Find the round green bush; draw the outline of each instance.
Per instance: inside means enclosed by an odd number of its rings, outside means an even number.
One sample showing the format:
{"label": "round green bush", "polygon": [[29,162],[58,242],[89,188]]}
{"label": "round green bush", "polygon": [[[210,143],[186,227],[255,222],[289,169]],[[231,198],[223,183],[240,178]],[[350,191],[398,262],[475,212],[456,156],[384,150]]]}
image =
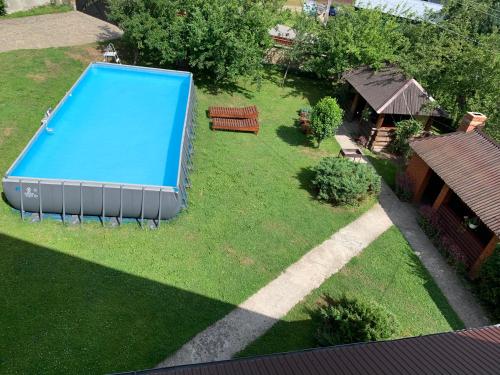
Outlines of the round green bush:
{"label": "round green bush", "polygon": [[310,115],[312,137],[317,141],[318,147],[323,140],[327,138],[335,135],[336,131],[342,123],[344,113],[337,102],[337,100],[328,96],[321,99],[313,108]]}
{"label": "round green bush", "polygon": [[318,193],[318,198],[329,202],[335,205],[356,205],[364,199],[371,195],[376,195],[380,192],[381,186],[381,178],[369,164],[356,163],[346,158],[327,157],[321,160],[319,164],[313,168],[315,175],[312,182],[317,189]]}
{"label": "round green bush", "polygon": [[324,296],[325,305],[320,306],[318,310],[314,312],[312,317],[317,326],[316,334],[315,338],[320,346],[327,346],[360,342],[374,341],[391,338],[398,330],[398,325],[394,316],[379,305],[372,302],[361,301],[354,298],[349,298],[345,296],[335,299],[329,296]]}
{"label": "round green bush", "polygon": [[478,281],[478,286],[479,296],[491,312],[492,316],[496,323],[500,323],[500,245],[497,245],[495,252],[485,261],[480,270]]}

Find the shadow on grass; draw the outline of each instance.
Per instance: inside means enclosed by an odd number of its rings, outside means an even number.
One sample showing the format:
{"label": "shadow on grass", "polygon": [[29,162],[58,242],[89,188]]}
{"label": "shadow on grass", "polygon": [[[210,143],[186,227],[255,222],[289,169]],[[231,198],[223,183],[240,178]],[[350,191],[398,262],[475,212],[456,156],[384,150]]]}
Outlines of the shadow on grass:
{"label": "shadow on grass", "polygon": [[394,191],[395,187],[396,176],[401,167],[397,166],[395,162],[389,159],[381,157],[376,157],[372,155],[365,154],[368,160],[373,166],[377,172]]}
{"label": "shadow on grass", "polygon": [[[114,269],[8,236],[0,234],[0,269],[1,275],[0,282],[2,309],[0,316],[2,357],[2,368],[5,373],[49,373],[98,374],[132,370],[152,367],[176,350],[196,334],[201,331],[233,309],[233,305],[145,278]],[[114,256],[119,257],[118,247]]]}
{"label": "shadow on grass", "polygon": [[448,303],[442,292],[434,281],[432,277],[422,264],[417,255],[412,252],[409,259],[408,264],[411,268],[413,273],[423,281],[423,285],[427,292],[450,326],[454,330],[464,329],[464,325],[456,313]]}
{"label": "shadow on grass", "polygon": [[287,143],[292,146],[314,147],[314,145],[310,138],[303,134],[298,125],[297,121],[294,126],[286,126],[284,125],[280,126],[276,129],[276,133],[278,137]]}
{"label": "shadow on grass", "polygon": [[317,199],[317,193],[316,188],[313,184],[312,181],[315,175],[314,171],[310,168],[303,168],[297,173],[296,177],[300,184],[300,187],[310,193],[312,199]]}

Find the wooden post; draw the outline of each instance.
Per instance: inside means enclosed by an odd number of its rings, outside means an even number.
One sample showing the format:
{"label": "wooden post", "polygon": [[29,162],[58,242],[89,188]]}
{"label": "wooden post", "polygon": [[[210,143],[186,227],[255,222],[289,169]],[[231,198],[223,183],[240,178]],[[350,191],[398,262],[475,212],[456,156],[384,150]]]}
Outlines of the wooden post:
{"label": "wooden post", "polygon": [[375,126],[378,130],[379,129],[382,127],[384,120],[385,115],[383,114],[379,114],[379,115],[376,122]]}
{"label": "wooden post", "polygon": [[352,118],[355,116],[355,113],[357,106],[358,105],[360,96],[358,92],[357,91],[353,99],[350,110],[350,114]]}
{"label": "wooden post", "polygon": [[478,275],[482,264],[488,257],[492,255],[499,241],[499,237],[494,234],[489,242],[484,248],[482,252],[475,262],[471,268],[469,272],[469,276],[471,279],[475,279]]}
{"label": "wooden post", "polygon": [[451,191],[447,184],[443,184],[443,186],[438,196],[434,202],[432,206],[432,210],[435,211],[444,203],[447,201],[450,195]]}

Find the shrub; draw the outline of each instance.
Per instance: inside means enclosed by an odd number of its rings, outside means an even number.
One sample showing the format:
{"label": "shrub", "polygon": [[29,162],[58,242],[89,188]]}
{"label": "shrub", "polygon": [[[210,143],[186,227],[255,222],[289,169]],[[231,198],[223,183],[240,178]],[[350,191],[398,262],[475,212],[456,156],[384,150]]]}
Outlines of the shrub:
{"label": "shrub", "polygon": [[334,136],[336,131],[342,123],[344,113],[338,104],[336,99],[327,96],[321,99],[313,108],[310,119],[311,123],[312,136],[317,142],[319,147],[321,142],[328,137]]}
{"label": "shrub", "polygon": [[478,284],[478,293],[480,298],[489,309],[491,312],[495,323],[500,323],[500,246],[497,245],[497,247],[493,255],[488,258],[482,266],[479,275]]}
{"label": "shrub", "polygon": [[335,299],[329,296],[323,296],[325,304],[312,314],[313,321],[317,324],[316,335],[316,339],[319,345],[326,346],[359,342],[374,341],[389,338],[398,331],[398,327],[395,317],[379,305],[372,302],[367,302],[345,296]]}
{"label": "shrub", "polygon": [[375,195],[379,193],[381,188],[381,178],[370,165],[366,164],[356,163],[348,159],[332,157],[326,157],[313,169],[315,176],[312,182],[318,191],[318,198],[329,202],[335,205],[357,205],[361,201],[371,195]]}
{"label": "shrub", "polygon": [[0,16],[2,16],[6,14],[6,5],[5,0],[0,0]]}
{"label": "shrub", "polygon": [[394,138],[391,143],[391,148],[392,152],[398,153],[408,157],[410,152],[409,142],[411,138],[419,134],[423,131],[423,126],[419,121],[412,119],[400,121],[396,125],[396,129],[394,134]]}

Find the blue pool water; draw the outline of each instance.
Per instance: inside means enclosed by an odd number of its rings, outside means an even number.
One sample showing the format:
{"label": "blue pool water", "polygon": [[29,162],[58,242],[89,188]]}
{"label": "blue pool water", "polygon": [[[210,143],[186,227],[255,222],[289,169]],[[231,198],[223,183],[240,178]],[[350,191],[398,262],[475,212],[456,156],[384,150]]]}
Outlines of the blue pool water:
{"label": "blue pool water", "polygon": [[187,73],[145,69],[96,63],[91,65],[53,115],[47,126],[50,131],[43,130],[11,172],[11,176],[43,179],[76,180],[162,186],[176,186],[179,168],[179,161],[183,130],[191,83],[191,75]]}

